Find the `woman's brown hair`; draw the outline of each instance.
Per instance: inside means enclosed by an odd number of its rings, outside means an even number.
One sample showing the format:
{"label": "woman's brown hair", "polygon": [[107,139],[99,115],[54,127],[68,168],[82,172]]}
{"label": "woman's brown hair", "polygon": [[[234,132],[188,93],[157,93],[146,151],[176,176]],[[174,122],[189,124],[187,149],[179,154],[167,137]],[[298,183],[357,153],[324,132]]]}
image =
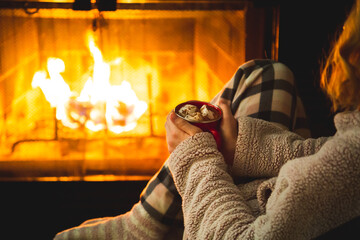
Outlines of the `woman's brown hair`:
{"label": "woman's brown hair", "polygon": [[344,24],[343,29],[336,41],[323,67],[321,75],[320,84],[332,101],[334,111],[341,110],[351,110],[360,109],[360,0],[356,0]]}

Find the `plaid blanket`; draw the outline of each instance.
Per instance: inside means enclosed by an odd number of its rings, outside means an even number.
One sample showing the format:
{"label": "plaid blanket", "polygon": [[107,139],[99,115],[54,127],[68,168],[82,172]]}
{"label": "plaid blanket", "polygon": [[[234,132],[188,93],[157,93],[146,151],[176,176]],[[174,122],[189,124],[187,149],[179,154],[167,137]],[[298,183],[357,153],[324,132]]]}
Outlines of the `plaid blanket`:
{"label": "plaid blanket", "polygon": [[[221,97],[231,101],[231,108],[235,118],[242,116],[248,116],[265,120],[273,123],[285,129],[295,132],[304,137],[310,137],[310,132],[306,121],[306,117],[302,103],[297,94],[293,73],[287,67],[280,63],[269,60],[252,60],[240,66],[229,82],[226,84],[222,90],[211,102],[216,104]],[[181,198],[177,191],[166,162],[161,169],[150,180],[140,196],[140,202],[151,217],[164,224],[170,226],[183,226],[183,221],[181,205]]]}

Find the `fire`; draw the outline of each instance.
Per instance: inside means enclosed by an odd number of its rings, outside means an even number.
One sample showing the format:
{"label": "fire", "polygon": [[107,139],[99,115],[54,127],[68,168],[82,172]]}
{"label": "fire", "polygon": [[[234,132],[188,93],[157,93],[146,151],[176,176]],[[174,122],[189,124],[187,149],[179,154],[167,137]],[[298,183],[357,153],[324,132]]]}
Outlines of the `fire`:
{"label": "fire", "polygon": [[60,58],[49,58],[47,61],[48,79],[46,71],[38,71],[33,75],[32,88],[40,87],[46,99],[52,107],[56,109],[56,118],[61,121],[64,126],[75,129],[85,127],[93,131],[98,131],[106,129],[118,134],[125,131],[129,131],[135,128],[137,124],[137,120],[144,114],[148,107],[145,102],[138,99],[129,82],[124,81],[119,85],[110,85],[110,65],[103,60],[102,54],[95,44],[93,40],[89,39],[89,48],[94,60],[93,75],[88,79],[80,93],[73,92],[60,74],[65,71],[65,64]]}

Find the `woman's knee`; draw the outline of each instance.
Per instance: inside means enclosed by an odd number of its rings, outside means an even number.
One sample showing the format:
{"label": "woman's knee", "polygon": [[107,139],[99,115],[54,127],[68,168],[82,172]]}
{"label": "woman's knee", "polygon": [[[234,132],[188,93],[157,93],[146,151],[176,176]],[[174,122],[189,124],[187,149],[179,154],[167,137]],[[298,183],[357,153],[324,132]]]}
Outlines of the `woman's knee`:
{"label": "woman's knee", "polygon": [[286,81],[292,85],[294,85],[294,75],[290,68],[284,64],[273,60],[265,59],[261,59],[259,60],[252,60],[247,62],[240,66],[241,71],[243,71],[243,74],[246,79],[243,83],[249,83],[246,85],[254,85],[259,84],[263,82],[266,82],[278,80],[282,80]]}
{"label": "woman's knee", "polygon": [[280,62],[275,62],[273,63],[274,75],[274,79],[278,80],[282,80],[286,81],[292,85],[295,85],[295,80],[294,75],[291,69],[286,65]]}
{"label": "woman's knee", "polygon": [[257,59],[248,61],[241,65],[239,67],[235,73],[230,81],[225,85],[221,95],[221,97],[231,101],[241,101],[241,99],[253,94],[257,93],[260,91],[265,91],[273,89],[280,85],[285,88],[292,92],[294,88],[294,76],[292,72],[285,64],[271,60],[267,59]]}

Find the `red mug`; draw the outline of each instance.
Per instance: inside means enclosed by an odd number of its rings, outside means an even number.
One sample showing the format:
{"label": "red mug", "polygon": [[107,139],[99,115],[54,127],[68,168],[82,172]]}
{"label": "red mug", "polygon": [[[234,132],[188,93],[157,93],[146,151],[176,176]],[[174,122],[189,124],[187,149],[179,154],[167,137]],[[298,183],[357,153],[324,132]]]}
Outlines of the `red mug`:
{"label": "red mug", "polygon": [[[221,143],[220,124],[223,114],[221,108],[216,105],[206,102],[195,100],[189,100],[191,101],[187,101],[180,104],[175,107],[175,114],[179,117],[198,127],[204,131],[209,132],[212,134],[216,142],[218,148],[220,151]],[[199,109],[204,105],[205,105],[215,112],[217,113],[217,118],[212,120],[200,121],[190,120],[185,118],[179,114],[179,110],[186,104],[194,105],[198,107]]]}

